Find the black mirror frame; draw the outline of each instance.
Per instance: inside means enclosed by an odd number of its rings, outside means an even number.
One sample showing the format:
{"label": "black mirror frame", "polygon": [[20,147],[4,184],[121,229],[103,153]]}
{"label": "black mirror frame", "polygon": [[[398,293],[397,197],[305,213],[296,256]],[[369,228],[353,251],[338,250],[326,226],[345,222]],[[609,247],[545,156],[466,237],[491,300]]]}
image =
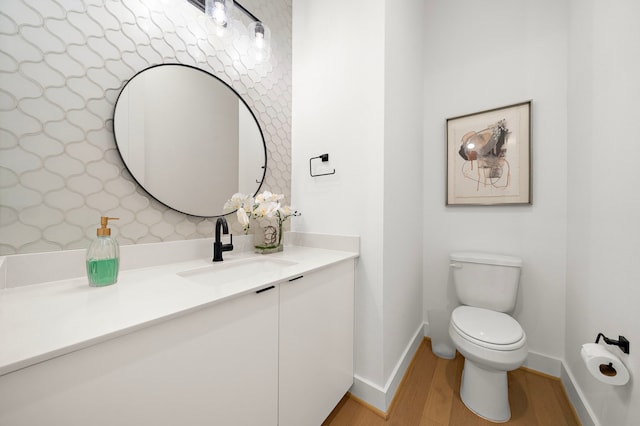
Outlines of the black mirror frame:
{"label": "black mirror frame", "polygon": [[158,199],[143,186],[136,178],[134,174],[130,169],[126,162],[118,144],[115,129],[115,111],[121,96],[127,85],[139,75],[146,71],[157,67],[166,66],[176,66],[190,68],[204,73],[212,77],[217,80],[234,93],[239,100],[243,103],[253,118],[258,128],[262,142],[264,154],[264,163],[262,176],[259,182],[255,182],[259,185],[256,190],[252,195],[254,196],[260,192],[266,176],[268,160],[266,143],[263,131],[257,118],[253,111],[248,104],[243,98],[235,89],[215,75],[207,71],[197,67],[189,65],[177,63],[164,63],[150,66],[139,71],[127,81],[122,87],[114,105],[112,117],[112,129],[115,145],[123,164],[136,184],[148,194],[152,198],[161,204],[171,209],[183,214],[195,217],[212,218],[227,216],[235,212],[234,211],[210,216],[196,215],[182,211]]}

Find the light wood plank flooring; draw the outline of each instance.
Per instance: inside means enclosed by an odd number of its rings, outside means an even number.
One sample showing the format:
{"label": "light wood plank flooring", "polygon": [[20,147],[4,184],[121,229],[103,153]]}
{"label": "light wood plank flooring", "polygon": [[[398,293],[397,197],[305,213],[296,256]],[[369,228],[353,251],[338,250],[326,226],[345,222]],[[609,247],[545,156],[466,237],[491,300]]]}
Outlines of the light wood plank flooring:
{"label": "light wood plank flooring", "polygon": [[[496,424],[480,418],[466,408],[460,398],[459,389],[464,359],[458,354],[454,360],[441,359],[432,354],[430,341],[426,338],[419,348],[399,388],[386,420],[378,413],[347,394],[322,425],[324,426],[384,426],[388,425],[401,426],[487,426]],[[548,426],[580,425],[559,380],[523,369],[519,369],[508,373],[509,394],[512,416],[507,425]]]}

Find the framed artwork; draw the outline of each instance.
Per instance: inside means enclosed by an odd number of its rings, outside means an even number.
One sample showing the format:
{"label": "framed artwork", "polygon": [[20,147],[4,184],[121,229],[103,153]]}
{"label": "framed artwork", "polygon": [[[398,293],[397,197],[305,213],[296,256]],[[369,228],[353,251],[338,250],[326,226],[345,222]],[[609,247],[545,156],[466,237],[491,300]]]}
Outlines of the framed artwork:
{"label": "framed artwork", "polygon": [[446,205],[511,205],[532,203],[531,178],[531,100],[521,103],[447,119],[447,172]]}

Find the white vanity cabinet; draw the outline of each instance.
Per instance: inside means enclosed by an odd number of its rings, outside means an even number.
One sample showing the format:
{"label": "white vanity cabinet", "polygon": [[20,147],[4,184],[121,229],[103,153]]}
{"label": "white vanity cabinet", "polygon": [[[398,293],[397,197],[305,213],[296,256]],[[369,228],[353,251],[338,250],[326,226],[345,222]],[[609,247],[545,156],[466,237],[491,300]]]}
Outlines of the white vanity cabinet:
{"label": "white vanity cabinet", "polygon": [[279,426],[319,426],[331,412],[353,383],[354,278],[354,260],[347,260],[323,269],[308,273],[280,285],[280,292],[279,401]]}
{"label": "white vanity cabinet", "polygon": [[223,285],[209,285],[184,279],[178,272],[202,267],[200,262],[169,266],[160,270],[163,275],[150,276],[151,270],[125,272],[119,284],[102,289],[89,288],[83,280],[16,289],[0,295],[0,358],[3,373],[0,377],[0,426],[28,426],[53,425],[76,426],[173,426],[177,425],[264,426],[319,426],[353,384],[354,283],[354,257],[351,253],[320,249],[290,247],[280,275],[260,274]]}
{"label": "white vanity cabinet", "polygon": [[[46,361],[0,377],[0,426],[62,425],[66,426],[161,425],[231,425],[236,426],[277,425],[278,365],[278,285],[269,290],[245,295]],[[149,303],[153,303],[154,295],[149,293]]]}

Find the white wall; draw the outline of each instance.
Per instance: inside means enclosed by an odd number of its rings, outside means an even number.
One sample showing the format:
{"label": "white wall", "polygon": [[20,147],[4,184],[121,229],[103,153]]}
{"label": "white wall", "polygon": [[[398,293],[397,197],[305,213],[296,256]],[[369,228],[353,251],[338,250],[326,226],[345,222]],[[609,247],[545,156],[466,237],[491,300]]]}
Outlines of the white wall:
{"label": "white wall", "polygon": [[[398,2],[377,1],[330,1],[295,0],[293,6],[293,99],[292,154],[292,202],[304,215],[292,222],[292,230],[303,232],[361,235],[361,254],[356,273],[355,393],[381,410],[386,410],[406,366],[402,359],[422,324],[421,247],[421,117],[422,97],[420,63],[415,61],[421,40],[413,25],[419,23],[421,3],[403,0],[398,12],[390,11],[387,6],[398,7]],[[336,169],[336,175],[314,178],[309,176],[309,159],[324,153],[330,156],[329,169]]]}
{"label": "white wall", "polygon": [[[384,9],[382,0],[372,2],[363,0],[345,2],[334,0],[324,2],[297,0],[293,2],[293,78],[292,173],[292,203],[303,215],[292,222],[292,230],[306,232],[361,235],[361,257],[358,261],[356,295],[356,373],[382,384],[382,262],[383,154],[384,130],[383,77],[384,57],[383,52],[384,32],[370,30],[383,24]],[[314,178],[309,175],[309,158],[329,153],[329,166],[336,169],[336,175]],[[359,18],[361,9],[366,11],[366,19]]]}
{"label": "white wall", "polygon": [[414,0],[395,0],[387,2],[385,16],[385,78],[384,213],[384,289],[383,293],[384,309],[384,378],[390,378],[400,358],[419,326],[422,337],[422,213],[422,165],[423,73],[423,4]]}
{"label": "white wall", "polygon": [[[634,0],[618,0],[606,3],[592,0],[571,0],[569,82],[568,223],[566,364],[594,419],[602,425],[636,425],[640,416],[640,393],[636,382],[640,374],[640,360],[638,348],[640,337],[638,306],[640,290],[637,268],[640,251],[638,240],[640,236],[640,198],[637,186],[637,130],[640,114],[640,27],[636,24],[640,12],[640,3]],[[586,370],[579,354],[581,344],[594,340],[599,331],[614,339],[623,334],[632,343],[629,356],[614,348],[631,371],[631,383],[623,387],[611,387],[596,381]]]}
{"label": "white wall", "polygon": [[[357,275],[356,374],[384,391],[400,349],[407,337],[413,305],[406,296],[416,293],[401,284],[415,276],[414,264],[401,258],[387,243],[409,246],[414,244],[412,214],[423,217],[424,318],[429,308],[457,303],[449,281],[447,253],[462,249],[494,251],[519,255],[525,260],[516,315],[528,335],[530,351],[529,366],[558,376],[562,359],[587,408],[577,407],[585,423],[632,425],[640,416],[640,405],[633,383],[621,389],[602,385],[587,375],[579,356],[579,346],[601,331],[614,338],[624,334],[632,343],[632,355],[622,357],[636,377],[640,371],[633,343],[639,340],[637,305],[639,294],[634,266],[638,256],[640,203],[634,183],[634,144],[640,94],[639,31],[633,20],[640,15],[639,5],[631,0],[603,3],[592,0],[494,1],[490,4],[464,0],[424,2],[424,79],[423,212],[419,213],[420,194],[412,198],[411,178],[420,172],[398,167],[421,149],[409,142],[420,126],[411,115],[414,99],[410,89],[414,68],[403,64],[409,52],[402,43],[413,43],[400,24],[415,30],[413,18],[390,9],[391,3],[355,1],[322,3],[296,0],[294,7],[293,201],[305,214],[294,222],[294,230],[362,235],[362,254]],[[444,207],[445,118],[533,99],[533,205],[505,207]],[[308,176],[308,157],[330,152],[334,176],[314,179]],[[403,276],[399,288],[393,278]],[[409,315],[400,317],[405,306]]]}
{"label": "white wall", "polygon": [[[554,0],[514,2],[507,0],[497,0],[490,3],[467,0],[442,1],[426,0],[425,32],[424,235],[424,313],[426,320],[428,308],[458,304],[449,280],[448,253],[457,250],[477,250],[518,255],[524,260],[518,304],[514,315],[525,329],[532,354],[527,361],[531,367],[559,376],[560,363],[553,358],[563,358],[565,295],[566,212],[567,111],[566,90],[568,4]],[[448,118],[525,101],[532,98],[533,206],[471,207],[445,207],[445,123]]]}

